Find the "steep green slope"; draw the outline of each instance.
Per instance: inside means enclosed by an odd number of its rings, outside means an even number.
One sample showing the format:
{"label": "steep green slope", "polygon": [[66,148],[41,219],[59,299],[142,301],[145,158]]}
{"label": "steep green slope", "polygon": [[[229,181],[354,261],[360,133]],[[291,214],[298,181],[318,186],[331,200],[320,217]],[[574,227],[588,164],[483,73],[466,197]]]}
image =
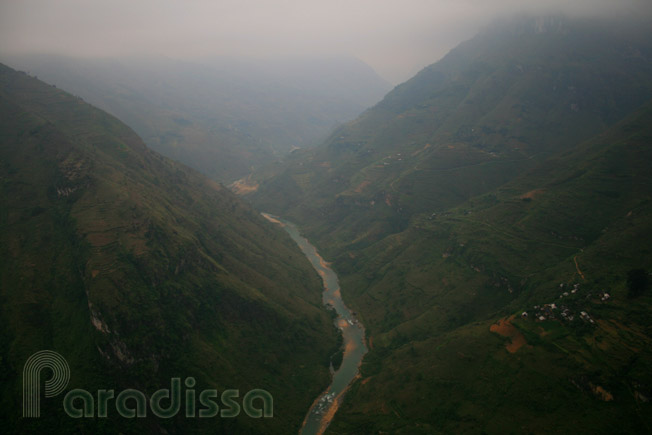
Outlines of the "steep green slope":
{"label": "steep green slope", "polygon": [[336,125],[358,116],[365,108],[379,101],[390,88],[369,66],[355,59],[286,59],[282,61],[223,58],[183,61],[155,57],[103,59],[79,59],[48,55],[7,56],[5,62],[76,95],[117,117],[134,129],[150,148],[201,171],[216,180],[228,183],[248,174],[252,167],[257,167],[297,147],[313,146],[324,140]]}
{"label": "steep green slope", "polygon": [[649,323],[652,295],[650,287],[643,295],[632,299],[627,284],[628,271],[639,269],[652,272],[652,171],[652,103],[614,129],[568,152],[564,152],[498,190],[437,216],[415,215],[408,229],[335,264],[350,303],[363,314],[373,347],[362,369],[363,381],[354,388],[333,427],[334,431],[403,430],[407,433],[428,432],[580,431],[592,433],[649,432],[652,413],[652,330]]}
{"label": "steep green slope", "polygon": [[335,133],[327,142],[313,151],[297,152],[285,163],[253,175],[261,187],[251,199],[263,209],[285,214],[305,226],[308,233],[343,248],[352,241],[364,244],[404,228],[413,213],[443,211],[468,199],[496,188],[552,154],[593,136],[652,98],[652,45],[649,30],[634,25],[626,29],[619,25],[550,18],[546,20],[521,20],[493,28],[454,49],[445,57],[393,91],[379,104]]}
{"label": "steep green slope", "polygon": [[362,366],[362,379],[353,387],[331,427],[332,433],[421,433],[538,432],[634,433],[650,431],[652,389],[649,315],[652,299],[649,288],[640,298],[628,298],[627,277],[631,270],[652,271],[649,241],[652,234],[652,180],[650,176],[652,129],[652,44],[648,28],[553,18],[512,22],[465,43],[389,95],[314,151],[295,153],[288,159],[252,176],[260,186],[249,198],[259,207],[297,221],[340,275],[343,296],[367,328],[371,349]]}
{"label": "steep green slope", "polygon": [[[0,233],[0,319],[0,363],[2,367],[2,421],[7,432],[45,431],[54,427],[63,432],[187,432],[209,431],[287,433],[297,430],[310,403],[329,380],[328,359],[337,344],[329,316],[321,308],[321,281],[290,239],[227,190],[194,172],[147,149],[132,131],[116,119],[74,97],[6,67],[0,65],[0,176],[1,182]],[[53,349],[65,357],[73,373],[68,389],[116,389],[136,388],[150,395],[160,388],[170,388],[171,377],[196,378],[196,390],[237,388],[242,394],[254,388],[266,389],[274,398],[274,418],[257,420],[249,417],[199,419],[184,418],[183,410],[173,419],[124,419],[109,403],[109,418],[75,420],[63,413],[61,398],[44,399],[41,419],[21,419],[21,373],[27,357],[42,349]]]}

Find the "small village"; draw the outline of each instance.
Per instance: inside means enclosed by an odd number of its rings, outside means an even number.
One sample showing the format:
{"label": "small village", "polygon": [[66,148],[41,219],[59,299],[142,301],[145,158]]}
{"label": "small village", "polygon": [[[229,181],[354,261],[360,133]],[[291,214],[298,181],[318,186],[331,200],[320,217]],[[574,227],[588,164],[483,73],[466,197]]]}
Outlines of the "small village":
{"label": "small village", "polygon": [[521,318],[527,319],[532,319],[539,322],[549,320],[555,320],[563,322],[569,322],[582,321],[589,324],[595,324],[594,318],[587,312],[586,308],[576,308],[583,303],[590,301],[593,297],[598,297],[602,303],[611,300],[611,295],[605,291],[599,291],[597,294],[589,293],[582,295],[580,291],[580,284],[576,283],[572,284],[572,290],[570,284],[561,283],[559,286],[561,292],[558,298],[555,302],[548,303],[533,306],[532,311],[522,311]]}

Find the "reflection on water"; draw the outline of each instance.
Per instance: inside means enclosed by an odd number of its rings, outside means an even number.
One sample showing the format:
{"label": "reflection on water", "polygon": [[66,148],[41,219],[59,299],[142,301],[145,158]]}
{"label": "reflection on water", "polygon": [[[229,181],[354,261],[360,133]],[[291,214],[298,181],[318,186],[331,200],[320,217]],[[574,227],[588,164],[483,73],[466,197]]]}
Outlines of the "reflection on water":
{"label": "reflection on water", "polygon": [[337,276],[328,266],[308,240],[301,236],[298,229],[294,224],[269,214],[263,213],[264,217],[273,222],[281,225],[297,244],[324,281],[323,303],[333,307],[337,314],[335,323],[342,333],[344,350],[342,362],[338,370],[334,373],[331,385],[315,401],[304,421],[301,431],[301,435],[310,435],[323,433],[335,414],[348,387],[358,374],[358,369],[363,357],[367,351],[363,326],[346,306],[342,300]]}

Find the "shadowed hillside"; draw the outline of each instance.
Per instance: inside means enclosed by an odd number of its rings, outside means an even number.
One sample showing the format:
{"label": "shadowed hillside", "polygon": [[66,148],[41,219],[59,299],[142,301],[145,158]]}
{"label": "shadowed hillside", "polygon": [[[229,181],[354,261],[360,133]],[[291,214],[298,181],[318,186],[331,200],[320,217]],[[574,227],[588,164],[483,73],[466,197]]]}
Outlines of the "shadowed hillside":
{"label": "shadowed hillside", "polygon": [[[321,281],[289,237],[225,189],[190,169],[147,149],[135,133],[115,118],[66,93],[0,65],[0,173],[1,187],[0,228],[0,317],[4,320],[0,340],[3,392],[1,399],[5,432],[72,431],[103,433],[182,432],[218,431],[286,433],[296,431],[315,396],[329,382],[328,358],[337,346],[330,318],[321,307]],[[185,419],[183,411],[170,420],[153,417],[133,420],[121,418],[109,403],[109,419],[73,419],[64,414],[60,398],[43,400],[41,419],[21,419],[21,373],[27,357],[44,348],[59,352],[69,363],[72,375],[68,388],[121,390],[133,387],[149,395],[160,388],[170,388],[171,377],[196,378],[196,390],[236,388],[243,394],[256,387],[269,391],[274,399],[274,418],[257,420],[243,414],[239,418]]]}
{"label": "shadowed hillside", "polygon": [[652,336],[647,320],[652,297],[648,288],[641,296],[631,289],[631,275],[649,276],[652,266],[650,247],[652,200],[651,155],[652,46],[649,29],[637,26],[554,17],[543,19],[520,19],[492,28],[452,50],[447,56],[397,88],[382,101],[313,150],[298,153],[251,176],[260,188],[248,196],[254,204],[299,223],[340,276],[343,296],[365,324],[371,348],[362,365],[362,379],[355,384],[331,427],[333,433],[379,433],[580,432],[601,433],[650,431],[652,386],[650,345]]}
{"label": "shadowed hillside", "polygon": [[436,216],[415,215],[407,229],[335,263],[350,302],[364,314],[374,347],[361,371],[366,379],[349,398],[350,407],[343,410],[335,430],[371,431],[404,428],[408,433],[419,427],[443,431],[501,431],[517,423],[524,430],[568,431],[572,428],[598,433],[647,431],[651,414],[652,380],[650,374],[652,334],[647,320],[652,301],[649,287],[643,296],[632,299],[627,277],[631,270],[652,271],[652,253],[648,241],[652,235],[652,181],[649,168],[652,155],[651,105],[615,128],[569,152],[562,153],[501,188]]}
{"label": "shadowed hillside", "polygon": [[[337,131],[319,148],[295,153],[283,164],[260,171],[253,178],[263,186],[251,199],[262,209],[284,213],[297,221],[306,222],[318,237],[328,234],[331,243],[368,242],[405,228],[413,213],[443,211],[472,197],[494,189],[553,154],[594,136],[652,98],[652,45],[646,29],[551,18],[547,26],[532,20],[491,29],[454,49],[446,56],[388,94],[383,101]],[[353,237],[344,228],[362,230]],[[321,216],[315,223],[312,216]]]}

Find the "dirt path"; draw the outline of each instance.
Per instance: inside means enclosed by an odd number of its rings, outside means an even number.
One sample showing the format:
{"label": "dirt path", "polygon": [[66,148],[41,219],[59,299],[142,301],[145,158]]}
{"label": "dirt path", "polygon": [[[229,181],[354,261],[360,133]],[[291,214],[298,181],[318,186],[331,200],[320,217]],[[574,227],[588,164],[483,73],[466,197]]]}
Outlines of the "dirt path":
{"label": "dirt path", "polygon": [[578,273],[582,279],[582,280],[586,280],[586,279],[583,273],[580,269],[577,259],[577,256],[574,257],[574,261],[576,268],[576,269]]}

